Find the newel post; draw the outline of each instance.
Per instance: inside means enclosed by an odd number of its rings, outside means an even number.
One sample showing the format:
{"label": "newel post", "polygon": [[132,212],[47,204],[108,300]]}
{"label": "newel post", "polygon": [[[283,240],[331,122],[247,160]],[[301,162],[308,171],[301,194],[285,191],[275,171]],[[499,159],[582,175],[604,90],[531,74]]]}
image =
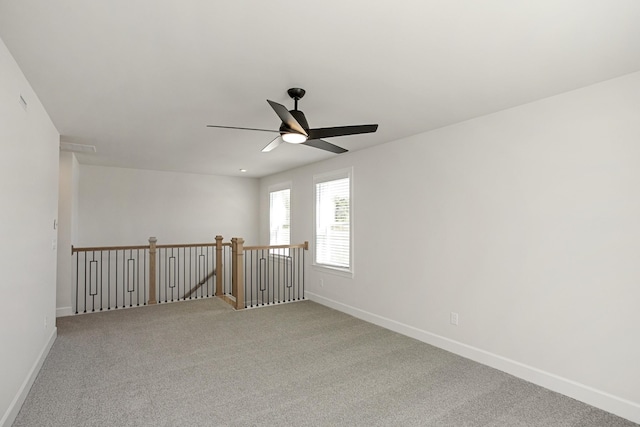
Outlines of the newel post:
{"label": "newel post", "polygon": [[244,309],[244,292],[243,261],[243,248],[244,240],[241,238],[232,238],[232,294],[236,300],[236,310]]}
{"label": "newel post", "polygon": [[156,245],[157,241],[156,237],[150,237],[149,240],[149,299],[148,304],[157,304],[156,295]]}
{"label": "newel post", "polygon": [[215,260],[216,291],[216,296],[222,297],[223,293],[223,276],[224,272],[223,257],[223,247],[222,245],[223,237],[219,235],[215,236],[216,244],[216,248]]}

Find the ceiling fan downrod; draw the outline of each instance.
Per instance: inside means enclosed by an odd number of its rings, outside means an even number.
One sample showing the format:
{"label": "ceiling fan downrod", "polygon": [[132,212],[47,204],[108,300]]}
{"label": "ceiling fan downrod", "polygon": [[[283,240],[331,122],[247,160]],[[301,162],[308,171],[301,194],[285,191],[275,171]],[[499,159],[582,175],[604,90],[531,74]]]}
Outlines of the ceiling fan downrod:
{"label": "ceiling fan downrod", "polygon": [[289,96],[293,99],[294,99],[294,110],[298,110],[298,100],[305,96],[306,91],[304,89],[300,88],[289,88],[287,92]]}

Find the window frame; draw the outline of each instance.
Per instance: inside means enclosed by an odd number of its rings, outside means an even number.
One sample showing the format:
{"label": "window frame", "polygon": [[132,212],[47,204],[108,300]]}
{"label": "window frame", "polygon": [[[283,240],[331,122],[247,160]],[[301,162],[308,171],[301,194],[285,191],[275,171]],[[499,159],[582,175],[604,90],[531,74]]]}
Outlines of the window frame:
{"label": "window frame", "polygon": [[[313,188],[312,192],[313,202],[312,213],[313,211],[312,234],[313,243],[312,246],[312,266],[317,270],[350,278],[354,277],[354,226],[353,222],[354,214],[354,178],[353,167],[349,167],[324,173],[313,175]],[[345,179],[346,177],[349,181],[349,267],[341,267],[323,263],[317,262],[317,184],[336,180]]]}
{"label": "window frame", "polygon": [[[283,182],[269,186],[267,190],[267,197],[269,206],[268,227],[268,245],[272,246],[271,239],[271,194],[278,191],[289,190],[289,241],[288,245],[291,245],[292,218],[291,213],[292,213],[291,206],[292,184],[291,180],[286,182]],[[283,258],[289,257],[289,249],[270,249],[268,254],[272,257]]]}

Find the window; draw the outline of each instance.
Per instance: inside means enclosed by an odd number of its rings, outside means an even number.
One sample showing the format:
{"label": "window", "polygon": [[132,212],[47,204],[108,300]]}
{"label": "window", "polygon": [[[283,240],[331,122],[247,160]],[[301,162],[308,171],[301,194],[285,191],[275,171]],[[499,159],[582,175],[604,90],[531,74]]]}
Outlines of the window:
{"label": "window", "polygon": [[[270,191],[270,213],[269,217],[270,221],[270,232],[269,245],[290,245],[290,187],[273,191]],[[288,249],[273,250],[275,254],[288,255]]]}
{"label": "window", "polygon": [[315,264],[349,272],[351,272],[351,211],[352,207],[351,200],[351,171],[342,171],[314,178],[315,194]]}

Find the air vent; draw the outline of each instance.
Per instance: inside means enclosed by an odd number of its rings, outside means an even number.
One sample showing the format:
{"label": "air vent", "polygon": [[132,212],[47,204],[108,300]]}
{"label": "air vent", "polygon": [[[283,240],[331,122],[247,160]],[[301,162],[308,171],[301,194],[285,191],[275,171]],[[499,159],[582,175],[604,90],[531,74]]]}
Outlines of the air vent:
{"label": "air vent", "polygon": [[60,141],[60,151],[66,151],[84,153],[96,153],[96,147],[92,145],[80,144],[76,143],[64,142]]}
{"label": "air vent", "polygon": [[21,94],[19,97],[19,102],[21,106],[22,106],[24,110],[27,110],[27,103],[23,96]]}

